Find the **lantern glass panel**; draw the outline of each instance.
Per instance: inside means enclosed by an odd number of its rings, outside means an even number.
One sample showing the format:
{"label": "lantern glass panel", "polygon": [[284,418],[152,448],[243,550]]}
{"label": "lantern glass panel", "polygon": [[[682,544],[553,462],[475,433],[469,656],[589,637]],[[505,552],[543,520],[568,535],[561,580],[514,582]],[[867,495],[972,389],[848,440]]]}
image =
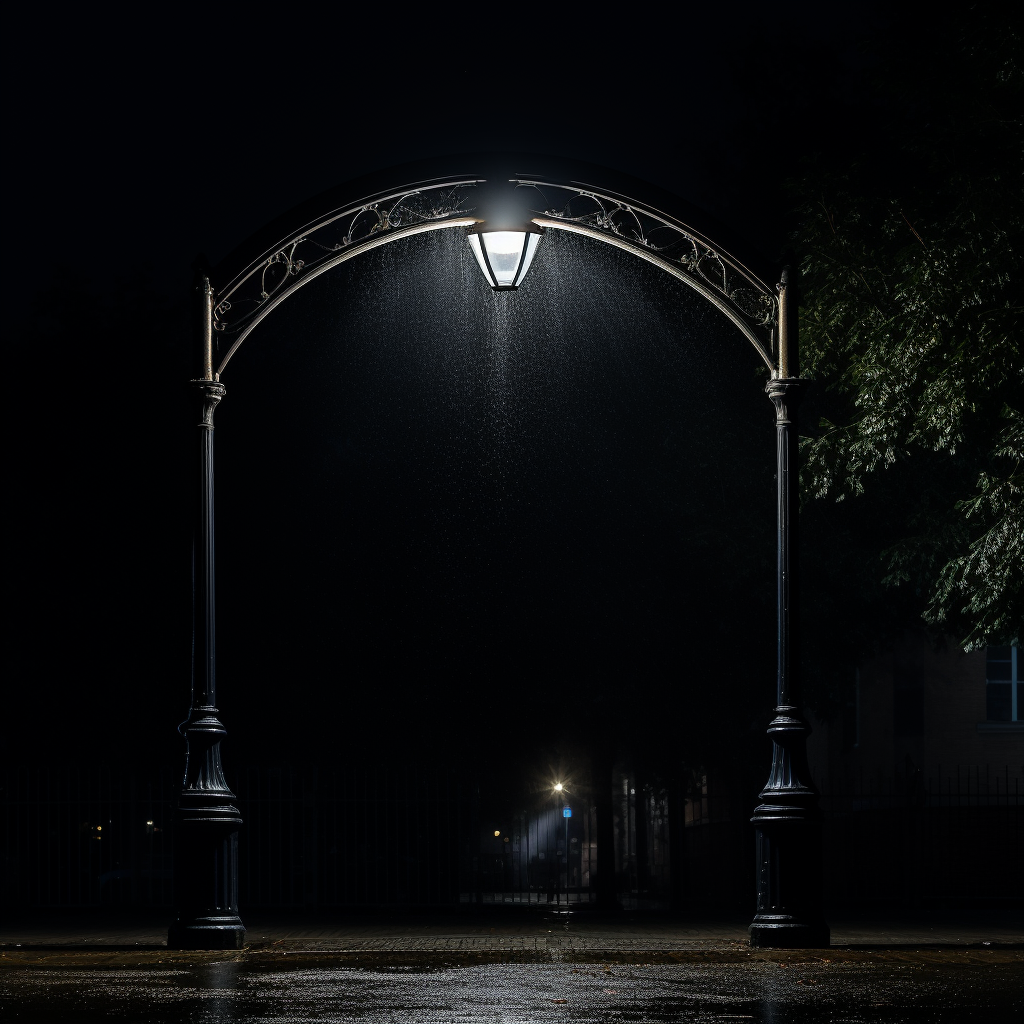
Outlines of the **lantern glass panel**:
{"label": "lantern glass panel", "polygon": [[541,235],[537,233],[529,233],[527,236],[527,247],[521,270],[515,283],[518,286],[524,278],[531,264],[540,239]]}
{"label": "lantern glass panel", "polygon": [[527,232],[507,231],[484,232],[481,236],[498,287],[511,287],[515,285],[517,275],[522,259],[523,249],[529,236]]}
{"label": "lantern glass panel", "polygon": [[470,234],[468,237],[472,250],[481,270],[491,287],[495,287],[496,283],[488,267],[482,251],[481,242],[481,235],[477,234]]}

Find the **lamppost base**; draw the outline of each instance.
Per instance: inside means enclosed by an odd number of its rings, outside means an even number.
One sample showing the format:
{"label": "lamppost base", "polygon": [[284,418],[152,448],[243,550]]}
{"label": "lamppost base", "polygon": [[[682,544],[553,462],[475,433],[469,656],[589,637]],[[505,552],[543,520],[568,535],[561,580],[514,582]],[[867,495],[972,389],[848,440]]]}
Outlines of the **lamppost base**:
{"label": "lamppost base", "polygon": [[223,917],[204,917],[185,922],[176,922],[169,927],[167,945],[169,949],[221,950],[243,949],[246,931],[238,915],[227,915]]}
{"label": "lamppost base", "polygon": [[797,919],[789,915],[762,915],[758,914],[749,927],[749,946],[761,948],[801,949],[830,948],[830,929],[824,920],[813,923]]}

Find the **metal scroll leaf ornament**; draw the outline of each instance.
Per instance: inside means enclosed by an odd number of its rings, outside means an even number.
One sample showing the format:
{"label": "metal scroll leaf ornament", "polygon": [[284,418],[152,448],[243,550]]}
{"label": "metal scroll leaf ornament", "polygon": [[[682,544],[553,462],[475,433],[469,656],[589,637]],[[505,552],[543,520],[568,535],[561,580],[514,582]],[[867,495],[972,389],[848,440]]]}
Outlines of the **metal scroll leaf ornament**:
{"label": "metal scroll leaf ornament", "polygon": [[241,331],[266,303],[341,251],[377,236],[404,227],[471,213],[475,181],[457,183],[423,187],[399,193],[364,204],[334,212],[246,270],[227,286],[214,310],[214,330],[229,335]]}
{"label": "metal scroll leaf ornament", "polygon": [[778,312],[778,302],[775,296],[763,292],[749,287],[740,287],[733,290],[728,294],[734,305],[748,316],[755,323],[761,326],[770,327],[776,323]]}
{"label": "metal scroll leaf ornament", "polygon": [[[534,194],[533,215],[586,227],[653,256],[687,277],[744,325],[769,364],[773,363],[778,306],[775,292],[742,266],[684,224],[633,202],[583,185],[554,183],[535,179],[514,178],[515,187]],[[331,212],[246,268],[222,289],[214,313],[214,330],[233,347],[268,306],[348,249],[377,237],[426,223],[473,216],[476,189],[483,179],[468,178],[457,181],[425,184]]]}
{"label": "metal scroll leaf ornament", "polygon": [[542,199],[540,213],[549,218],[583,225],[643,248],[674,264],[712,290],[749,324],[758,329],[768,350],[772,347],[771,329],[777,323],[778,301],[772,290],[743,267],[712,247],[695,232],[688,230],[686,226],[617,198],[587,188],[519,178],[518,185],[536,189]]}

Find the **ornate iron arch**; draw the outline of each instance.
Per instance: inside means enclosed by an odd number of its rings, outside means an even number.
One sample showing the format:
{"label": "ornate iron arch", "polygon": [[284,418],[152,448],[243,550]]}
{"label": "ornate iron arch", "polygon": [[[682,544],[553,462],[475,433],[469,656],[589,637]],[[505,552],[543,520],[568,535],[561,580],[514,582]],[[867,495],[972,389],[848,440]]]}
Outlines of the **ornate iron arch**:
{"label": "ornate iron arch", "polygon": [[654,206],[576,181],[560,182],[543,175],[491,176],[433,178],[343,204],[322,198],[268,230],[223,272],[217,286],[204,274],[201,283],[201,377],[193,382],[199,405],[199,484],[194,552],[193,696],[189,717],[180,728],[187,741],[186,771],[176,813],[176,918],[168,933],[168,946],[182,948],[242,948],[245,932],[237,907],[237,839],[241,818],[221,765],[220,744],[225,732],[216,705],[213,441],[214,411],[226,392],[219,378],[235,352],[261,320],[302,286],[346,260],[378,246],[419,233],[480,223],[474,200],[483,184],[502,180],[537,194],[530,216],[541,227],[578,233],[613,245],[657,266],[693,289],[723,313],[751,343],[772,374],[766,389],[776,411],[777,563],[778,641],[776,715],[768,730],[773,743],[772,771],[752,820],[757,833],[758,911],[750,929],[751,945],[805,948],[829,945],[829,931],[821,911],[821,849],[817,796],[806,765],[806,725],[799,716],[794,645],[796,550],[791,540],[796,517],[797,409],[803,382],[790,376],[789,339],[794,311],[785,271],[777,292],[708,237]]}
{"label": "ornate iron arch", "polygon": [[[475,202],[477,189],[489,179],[467,176],[422,182],[333,209],[283,237],[212,292],[210,329],[219,360],[211,369],[216,381],[249,334],[268,314],[301,287],[345,261],[384,244],[424,232],[479,223]],[[699,293],[733,322],[776,378],[780,373],[778,346],[779,303],[774,290],[722,248],[682,221],[636,200],[578,182],[557,182],[543,177],[517,176],[507,179],[518,188],[533,190],[537,202],[531,204],[532,221],[545,228],[577,233],[608,243],[654,264]]]}

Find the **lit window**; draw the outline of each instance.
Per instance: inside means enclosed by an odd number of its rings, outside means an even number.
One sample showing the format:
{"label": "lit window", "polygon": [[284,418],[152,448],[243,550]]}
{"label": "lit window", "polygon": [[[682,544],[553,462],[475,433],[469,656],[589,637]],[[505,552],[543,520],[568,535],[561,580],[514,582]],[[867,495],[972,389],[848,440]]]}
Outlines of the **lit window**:
{"label": "lit window", "polygon": [[986,688],[987,720],[992,721],[1021,721],[1024,710],[1024,685],[1021,678],[1021,666],[1017,646],[989,647],[987,650],[986,675]]}

